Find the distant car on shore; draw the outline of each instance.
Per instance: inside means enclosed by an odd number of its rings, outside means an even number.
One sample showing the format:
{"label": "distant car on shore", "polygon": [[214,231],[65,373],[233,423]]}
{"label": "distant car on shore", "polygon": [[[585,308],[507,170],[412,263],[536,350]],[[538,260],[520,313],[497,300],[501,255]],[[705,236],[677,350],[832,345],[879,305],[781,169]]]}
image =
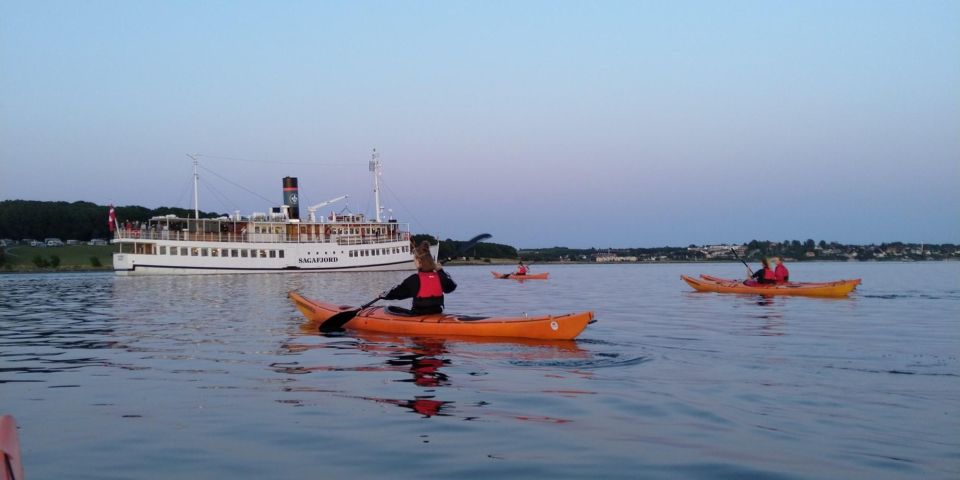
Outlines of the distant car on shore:
{"label": "distant car on shore", "polygon": [[17,242],[11,239],[0,239],[0,247],[4,247],[13,246],[17,244]]}
{"label": "distant car on shore", "polygon": [[78,240],[72,239],[68,239],[65,243],[66,243],[66,245],[70,246],[81,245],[79,244],[83,243]]}
{"label": "distant car on shore", "polygon": [[57,247],[64,246],[64,245],[63,241],[58,238],[46,238],[45,237],[44,242],[48,247]]}
{"label": "distant car on shore", "polygon": [[99,238],[95,238],[90,240],[87,244],[92,246],[97,245],[108,245],[108,244],[107,240]]}

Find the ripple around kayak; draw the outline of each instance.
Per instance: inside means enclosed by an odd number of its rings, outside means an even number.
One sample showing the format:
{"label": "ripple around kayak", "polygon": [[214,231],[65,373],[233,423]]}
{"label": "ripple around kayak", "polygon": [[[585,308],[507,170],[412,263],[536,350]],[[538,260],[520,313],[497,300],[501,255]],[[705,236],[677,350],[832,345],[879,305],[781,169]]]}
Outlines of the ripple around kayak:
{"label": "ripple around kayak", "polygon": [[845,297],[861,283],[861,279],[843,280],[831,282],[809,283],[790,283],[778,285],[762,285],[753,286],[747,285],[737,280],[714,277],[702,275],[699,280],[685,275],[681,275],[682,279],[697,291],[706,292],[754,294],[765,295],[792,295],[830,297]]}
{"label": "ripple around kayak", "polygon": [[[411,316],[394,311],[387,307],[370,307],[359,311],[356,316],[345,324],[343,328],[407,335],[452,335],[527,338],[555,340],[569,340],[578,336],[594,318],[594,313],[590,311],[557,315],[549,315],[510,317],[479,317],[448,314],[438,314]],[[338,313],[356,309],[352,306],[336,305],[310,300],[294,292],[289,292],[288,296],[305,317],[319,325]]]}

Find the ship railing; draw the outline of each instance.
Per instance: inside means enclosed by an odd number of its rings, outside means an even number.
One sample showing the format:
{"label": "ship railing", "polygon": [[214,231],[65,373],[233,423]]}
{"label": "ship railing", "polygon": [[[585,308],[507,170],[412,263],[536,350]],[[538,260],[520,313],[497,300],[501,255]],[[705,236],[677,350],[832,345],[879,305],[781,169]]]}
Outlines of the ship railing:
{"label": "ship railing", "polygon": [[176,230],[130,229],[122,228],[115,231],[114,240],[159,240],[182,241],[244,243],[335,243],[339,245],[357,245],[389,243],[399,241],[410,241],[410,232],[397,232],[387,235],[367,235],[345,234],[320,235],[302,234],[293,235],[265,233],[244,233],[236,234],[231,232],[211,233],[200,233]]}

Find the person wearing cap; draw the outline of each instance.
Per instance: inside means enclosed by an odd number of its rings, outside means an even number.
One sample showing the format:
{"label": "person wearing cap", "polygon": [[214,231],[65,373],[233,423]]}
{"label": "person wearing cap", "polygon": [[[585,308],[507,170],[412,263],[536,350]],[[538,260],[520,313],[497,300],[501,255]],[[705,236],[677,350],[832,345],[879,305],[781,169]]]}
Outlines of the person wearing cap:
{"label": "person wearing cap", "polygon": [[398,286],[381,294],[381,298],[388,300],[399,300],[413,298],[410,312],[415,315],[422,315],[442,313],[444,305],[444,294],[453,292],[457,286],[453,280],[432,257],[427,240],[422,242],[414,250],[414,261],[418,271],[408,277]]}

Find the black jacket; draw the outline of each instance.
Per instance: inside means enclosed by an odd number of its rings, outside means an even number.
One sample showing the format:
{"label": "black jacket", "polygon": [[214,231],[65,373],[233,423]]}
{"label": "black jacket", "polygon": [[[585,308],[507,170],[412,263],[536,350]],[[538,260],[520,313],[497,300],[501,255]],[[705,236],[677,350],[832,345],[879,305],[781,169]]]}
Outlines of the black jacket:
{"label": "black jacket", "polygon": [[[387,300],[400,300],[413,297],[412,308],[411,312],[415,314],[421,314],[438,313],[442,312],[444,303],[444,296],[434,297],[418,298],[417,295],[420,289],[420,283],[419,274],[415,273],[406,278],[402,283],[388,292],[383,298]],[[440,280],[441,288],[444,293],[451,293],[456,289],[457,285],[447,273],[442,269],[437,272]]]}

